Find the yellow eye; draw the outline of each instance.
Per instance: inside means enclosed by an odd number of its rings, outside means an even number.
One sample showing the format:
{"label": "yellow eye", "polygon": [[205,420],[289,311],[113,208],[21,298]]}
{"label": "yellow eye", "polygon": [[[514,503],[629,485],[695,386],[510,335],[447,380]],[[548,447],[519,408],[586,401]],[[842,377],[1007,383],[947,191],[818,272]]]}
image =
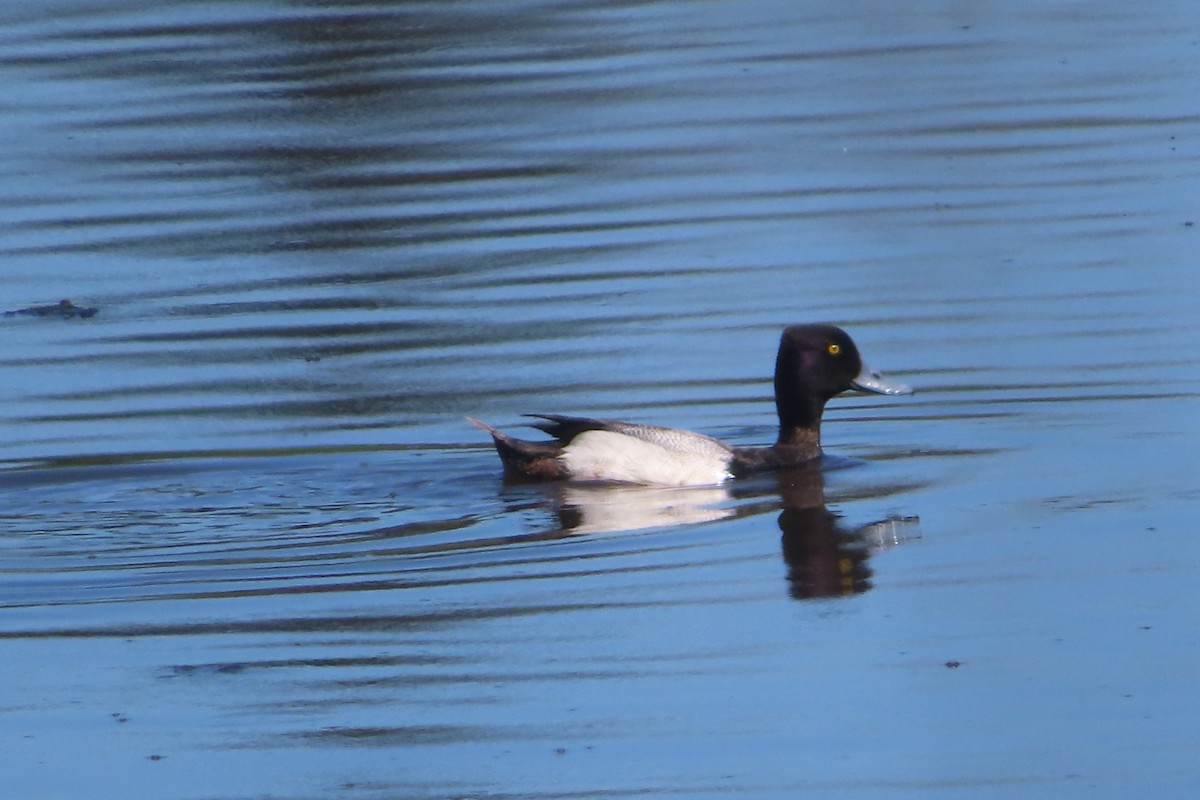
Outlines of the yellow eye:
{"label": "yellow eye", "polygon": [[839,355],[841,352],[841,348],[839,344],[835,343],[832,343],[828,345],[827,351],[830,355],[835,356]]}

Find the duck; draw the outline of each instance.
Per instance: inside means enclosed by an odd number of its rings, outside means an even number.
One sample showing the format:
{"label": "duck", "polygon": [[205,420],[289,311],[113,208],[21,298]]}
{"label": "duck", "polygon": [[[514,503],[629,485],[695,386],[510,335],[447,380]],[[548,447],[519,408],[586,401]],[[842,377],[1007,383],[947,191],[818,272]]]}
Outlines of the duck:
{"label": "duck", "polygon": [[715,485],[756,472],[791,468],[815,462],[823,456],[820,435],[822,417],[827,401],[849,389],[890,396],[912,394],[912,388],[889,380],[867,366],[851,336],[833,324],[795,324],[783,329],[775,362],[774,391],[779,430],[776,442],[768,447],[733,446],[701,433],[646,424],[554,414],[529,414],[533,426],[552,436],[552,441],[529,441],[515,438],[472,416],[467,421],[490,433],[507,477],[528,481],[572,481],[683,487]]}

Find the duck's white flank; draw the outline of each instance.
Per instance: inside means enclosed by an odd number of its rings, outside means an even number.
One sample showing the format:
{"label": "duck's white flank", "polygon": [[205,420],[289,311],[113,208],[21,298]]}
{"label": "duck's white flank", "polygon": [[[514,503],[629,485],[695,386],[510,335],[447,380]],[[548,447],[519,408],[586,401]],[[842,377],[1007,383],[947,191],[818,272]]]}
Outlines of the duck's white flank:
{"label": "duck's white flank", "polygon": [[692,450],[669,448],[635,436],[603,430],[591,430],[576,436],[559,457],[573,480],[611,481],[662,486],[709,486],[719,484],[731,477],[729,470],[732,454],[724,447],[699,447]]}

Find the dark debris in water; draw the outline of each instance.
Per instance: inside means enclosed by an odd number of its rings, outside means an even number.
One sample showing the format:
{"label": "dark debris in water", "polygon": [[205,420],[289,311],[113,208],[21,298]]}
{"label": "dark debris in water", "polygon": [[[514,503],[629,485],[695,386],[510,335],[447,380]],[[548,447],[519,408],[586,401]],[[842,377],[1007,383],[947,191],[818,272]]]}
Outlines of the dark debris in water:
{"label": "dark debris in water", "polygon": [[51,317],[66,319],[76,318],[85,319],[95,316],[100,309],[93,307],[85,307],[76,305],[68,299],[64,299],[55,304],[25,307],[17,310],[3,312],[3,316],[34,316],[46,318]]}

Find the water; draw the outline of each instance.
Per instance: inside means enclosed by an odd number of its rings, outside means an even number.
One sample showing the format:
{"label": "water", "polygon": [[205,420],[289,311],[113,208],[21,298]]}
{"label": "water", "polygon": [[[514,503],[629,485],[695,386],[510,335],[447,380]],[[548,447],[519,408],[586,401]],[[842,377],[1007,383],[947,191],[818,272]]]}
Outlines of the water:
{"label": "water", "polygon": [[[60,3],[1,9],[0,312],[72,300],[95,317],[0,316],[0,756],[0,794],[16,798],[886,797],[1189,796],[1197,790],[1198,510],[1197,199],[1200,195],[1200,20],[1194,4],[680,3]],[[462,420],[468,413],[514,430],[524,412],[572,412],[684,427],[744,445],[771,440],[770,370],[780,327],[818,319],[845,325],[874,367],[919,389],[913,398],[841,397],[830,406],[824,432],[833,467],[688,491],[504,485],[486,438]]]}

